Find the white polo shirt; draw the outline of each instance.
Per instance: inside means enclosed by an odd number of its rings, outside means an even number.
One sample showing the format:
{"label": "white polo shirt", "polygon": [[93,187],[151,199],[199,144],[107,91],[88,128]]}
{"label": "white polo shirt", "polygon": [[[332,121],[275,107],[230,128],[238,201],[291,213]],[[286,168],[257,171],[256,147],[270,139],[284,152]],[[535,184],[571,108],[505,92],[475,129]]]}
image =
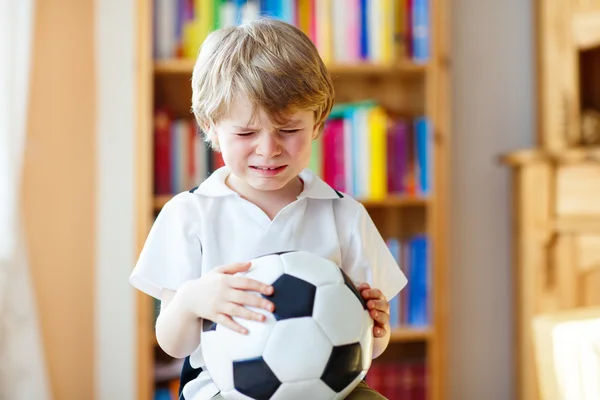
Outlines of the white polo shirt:
{"label": "white polo shirt", "polygon": [[[277,252],[300,250],[309,251],[336,262],[356,284],[366,282],[382,291],[389,301],[406,285],[407,281],[363,205],[346,194],[339,193],[308,169],[299,174],[305,185],[297,200],[283,208],[272,220],[257,206],[243,198],[224,183],[230,171],[225,167],[221,167],[195,189],[175,195],[162,209],[152,227],[130,279],[132,286],[160,300],[162,288],[177,290],[185,281],[198,278],[217,266],[239,262],[245,262],[260,256]],[[204,365],[200,346],[189,358],[190,366],[199,370],[199,376],[185,385],[183,394],[186,400],[210,398],[218,392],[206,371],[200,371]]]}

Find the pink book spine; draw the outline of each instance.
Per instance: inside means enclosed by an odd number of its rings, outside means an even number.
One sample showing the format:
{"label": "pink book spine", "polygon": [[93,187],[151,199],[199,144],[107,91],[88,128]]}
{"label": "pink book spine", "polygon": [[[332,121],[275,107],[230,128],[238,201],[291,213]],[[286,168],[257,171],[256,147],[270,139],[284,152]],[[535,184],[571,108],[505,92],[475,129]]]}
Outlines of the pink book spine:
{"label": "pink book spine", "polygon": [[350,62],[358,62],[360,59],[360,0],[348,0],[347,19],[347,49]]}

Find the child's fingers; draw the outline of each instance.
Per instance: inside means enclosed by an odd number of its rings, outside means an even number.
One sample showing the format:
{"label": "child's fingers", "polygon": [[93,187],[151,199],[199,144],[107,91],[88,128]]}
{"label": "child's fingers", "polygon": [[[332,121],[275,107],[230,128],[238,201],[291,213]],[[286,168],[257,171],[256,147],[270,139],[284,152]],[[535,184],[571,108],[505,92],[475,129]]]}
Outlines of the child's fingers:
{"label": "child's fingers", "polygon": [[364,282],[358,285],[358,290],[361,291],[368,289],[370,289],[370,285],[368,283]]}
{"label": "child's fingers", "polygon": [[247,308],[243,306],[236,304],[231,303],[228,307],[227,314],[232,317],[237,317],[249,320],[252,320],[262,322],[266,319],[264,315],[256,312],[254,312]]}
{"label": "child's fingers", "polygon": [[385,300],[380,299],[376,300],[377,299],[372,299],[367,302],[367,307],[371,310],[387,311],[389,306],[388,302]]}
{"label": "child's fingers", "polygon": [[267,295],[271,295],[273,292],[273,286],[265,284],[254,279],[249,278],[241,276],[232,276],[229,280],[230,287],[241,290],[253,291]]}
{"label": "child's fingers", "polygon": [[373,331],[374,337],[380,338],[378,337],[384,337],[386,334],[386,330],[380,326],[375,326],[373,329]]}
{"label": "child's fingers", "polygon": [[221,313],[216,316],[214,323],[220,324],[227,327],[232,330],[242,334],[246,334],[248,333],[247,329],[243,327],[237,323],[229,316],[225,314]]}
{"label": "child's fingers", "polygon": [[385,297],[382,292],[379,289],[371,288],[367,290],[365,290],[360,294],[362,294],[364,298],[371,299],[385,299]]}
{"label": "child's fingers", "polygon": [[239,290],[229,290],[225,296],[226,300],[239,305],[252,306],[252,307],[261,308],[271,312],[274,311],[274,304],[270,301],[262,297],[247,291]]}
{"label": "child's fingers", "polygon": [[389,321],[389,315],[387,312],[383,312],[375,309],[376,310],[371,310],[370,313],[372,317],[378,324],[383,325],[387,324]]}
{"label": "child's fingers", "polygon": [[249,262],[243,262],[241,263],[237,263],[220,266],[214,269],[215,272],[218,272],[228,274],[234,274],[240,272],[246,271],[251,267],[251,263]]}

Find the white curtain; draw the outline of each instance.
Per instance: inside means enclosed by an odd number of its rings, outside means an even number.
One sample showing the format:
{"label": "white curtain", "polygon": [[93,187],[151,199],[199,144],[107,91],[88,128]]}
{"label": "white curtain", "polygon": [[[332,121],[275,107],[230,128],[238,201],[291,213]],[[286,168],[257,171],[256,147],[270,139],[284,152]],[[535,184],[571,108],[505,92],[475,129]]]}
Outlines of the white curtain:
{"label": "white curtain", "polygon": [[28,399],[45,400],[51,398],[47,376],[34,295],[27,259],[20,205],[20,193],[23,155],[26,136],[32,41],[34,25],[34,0],[0,0],[0,400],[23,400]]}

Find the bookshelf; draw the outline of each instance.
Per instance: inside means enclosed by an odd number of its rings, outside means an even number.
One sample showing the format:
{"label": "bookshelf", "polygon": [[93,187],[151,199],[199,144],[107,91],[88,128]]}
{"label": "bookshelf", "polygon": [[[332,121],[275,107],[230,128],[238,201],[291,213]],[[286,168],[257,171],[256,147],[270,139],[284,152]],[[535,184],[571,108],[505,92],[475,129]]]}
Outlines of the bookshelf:
{"label": "bookshelf", "polygon": [[[365,206],[384,237],[406,238],[413,234],[424,233],[429,237],[430,270],[429,295],[429,326],[414,328],[402,326],[393,329],[389,348],[375,363],[400,360],[423,359],[427,370],[427,399],[436,400],[446,398],[448,301],[447,228],[448,190],[447,182],[450,135],[448,19],[448,5],[446,0],[438,0],[429,12],[430,31],[429,57],[426,63],[417,63],[401,55],[399,46],[395,46],[393,63],[377,63],[327,64],[334,81],[337,104],[374,100],[391,114],[415,117],[425,115],[430,123],[432,177],[430,194],[425,197],[396,194],[390,194],[380,199],[358,198]],[[191,98],[190,79],[194,60],[176,58],[153,60],[152,37],[153,10],[150,2],[138,0],[137,29],[137,90],[139,101],[137,111],[137,214],[138,228],[136,244],[139,252],[155,217],[165,203],[172,197],[168,194],[155,195],[153,184],[153,134],[155,104],[169,104],[177,118],[193,118],[189,111]],[[143,294],[137,293],[138,399],[151,400],[155,394],[154,365],[158,351],[153,329],[155,302]],[[386,0],[400,6],[405,0]]]}

